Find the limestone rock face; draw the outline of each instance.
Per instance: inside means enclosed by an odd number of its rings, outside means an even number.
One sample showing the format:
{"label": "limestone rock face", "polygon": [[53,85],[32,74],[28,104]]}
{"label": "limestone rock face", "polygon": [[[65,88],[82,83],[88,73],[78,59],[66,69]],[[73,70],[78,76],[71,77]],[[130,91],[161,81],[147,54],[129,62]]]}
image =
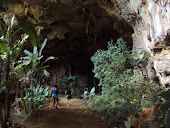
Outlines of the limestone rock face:
{"label": "limestone rock face", "polygon": [[[151,54],[151,62],[157,75],[160,79],[160,81],[165,87],[170,86],[170,1],[168,0],[117,0],[118,7],[124,18],[128,20],[129,23],[133,26],[134,32],[132,36],[133,36],[133,47],[136,48],[143,48],[148,52]],[[130,13],[132,13],[134,17],[131,17]]]}

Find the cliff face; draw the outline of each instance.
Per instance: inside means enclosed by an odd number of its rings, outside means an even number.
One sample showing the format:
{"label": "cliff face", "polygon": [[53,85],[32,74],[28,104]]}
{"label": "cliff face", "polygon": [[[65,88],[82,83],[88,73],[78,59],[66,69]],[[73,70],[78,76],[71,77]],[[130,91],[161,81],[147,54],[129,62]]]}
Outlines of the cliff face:
{"label": "cliff face", "polygon": [[116,0],[115,4],[116,3],[121,14],[131,25],[133,27],[134,33],[132,34],[133,40],[133,48],[144,48],[147,52],[151,53],[150,63],[150,67],[154,67],[153,68],[153,70],[150,68],[149,73],[150,77],[154,79],[154,71],[155,69],[156,73],[160,80],[161,84],[162,84],[167,87],[170,86],[170,1],[168,0],[120,0]]}
{"label": "cliff face", "polygon": [[[60,29],[61,32],[65,35],[66,39],[62,40],[58,39],[58,35],[56,33],[49,30],[41,27],[37,27],[37,33],[42,35],[42,39],[48,37],[49,41],[44,53],[48,55],[58,56],[60,65],[67,67],[70,66],[74,74],[81,73],[79,74],[86,73],[92,70],[93,67],[90,61],[90,56],[94,54],[97,49],[102,48],[102,49],[106,48],[107,43],[105,43],[111,39],[115,40],[119,37],[123,37],[128,43],[128,45],[134,48],[144,48],[151,56],[148,68],[149,75],[151,79],[156,79],[156,75],[158,76],[160,81],[163,85],[168,87],[170,83],[170,14],[170,0],[28,0],[30,1],[22,2],[18,3],[15,11],[16,19],[16,25],[18,20],[27,19],[35,23],[39,22],[44,21]],[[57,81],[58,76],[55,76],[53,84]],[[66,72],[67,72],[67,68],[60,68]],[[56,66],[53,64],[54,68]]]}

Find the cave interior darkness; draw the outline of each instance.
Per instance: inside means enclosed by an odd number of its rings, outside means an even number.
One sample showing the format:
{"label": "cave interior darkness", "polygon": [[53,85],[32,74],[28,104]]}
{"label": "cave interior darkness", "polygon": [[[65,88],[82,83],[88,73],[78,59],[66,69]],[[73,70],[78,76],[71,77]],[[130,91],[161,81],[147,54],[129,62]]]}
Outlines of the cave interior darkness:
{"label": "cave interior darkness", "polygon": [[[122,37],[126,41],[128,46],[132,48],[133,43],[132,39],[133,29],[123,18],[113,15],[108,14],[105,10],[97,5],[92,5],[86,6],[85,11],[78,5],[75,7],[69,9],[65,6],[61,4],[57,4],[54,8],[52,4],[50,9],[58,9],[57,13],[53,10],[49,16],[43,16],[39,18],[45,21],[48,17],[56,15],[59,13],[61,17],[57,20],[56,20],[50,24],[59,29],[64,35],[66,39],[59,39],[57,34],[52,32],[48,29],[43,29],[41,32],[41,43],[46,36],[49,39],[43,51],[44,58],[51,56],[58,57],[58,60],[51,60],[47,63],[51,66],[47,69],[50,73],[50,85],[55,84],[55,83],[60,84],[58,80],[62,75],[68,75],[66,70],[64,74],[61,73],[61,66],[67,67],[69,64],[71,74],[74,75],[79,74],[78,76],[82,75],[82,77],[86,77],[86,79],[81,79],[78,86],[87,86],[90,88],[94,85],[94,74],[92,73],[93,65],[90,59],[93,54],[99,49],[107,49],[107,42],[112,39],[115,43],[118,38]],[[96,85],[97,87],[98,82],[96,79],[95,81],[97,81]],[[27,46],[27,50],[28,48],[30,46]],[[58,67],[60,70],[59,72]],[[67,70],[67,68],[64,69]]]}
{"label": "cave interior darkness", "polygon": [[[93,64],[90,59],[98,49],[107,49],[107,42],[111,40],[112,39],[115,43],[118,38],[122,37],[127,43],[130,48],[132,48],[132,39],[130,34],[128,38],[122,36],[124,35],[119,33],[119,30],[114,30],[110,21],[110,24],[108,24],[101,29],[101,31],[97,32],[96,42],[92,41],[94,40],[88,41],[88,36],[85,32],[85,28],[84,30],[80,29],[80,31],[74,31],[66,33],[65,34],[65,39],[61,40],[57,38],[50,40],[44,50],[44,58],[48,57],[49,56],[54,56],[58,58],[57,60],[52,60],[47,63],[52,67],[49,70],[51,75],[55,68],[63,66],[67,67],[68,64],[71,68],[71,75],[79,74],[83,74],[83,76],[87,77],[86,82],[81,84],[77,86],[87,86],[91,89],[94,85],[98,90],[97,84],[98,86],[99,81],[94,78],[94,74],[92,72],[93,68]],[[68,71],[67,70],[64,74],[68,76]],[[57,83],[55,79],[51,84]],[[132,30],[132,28],[129,29]]]}

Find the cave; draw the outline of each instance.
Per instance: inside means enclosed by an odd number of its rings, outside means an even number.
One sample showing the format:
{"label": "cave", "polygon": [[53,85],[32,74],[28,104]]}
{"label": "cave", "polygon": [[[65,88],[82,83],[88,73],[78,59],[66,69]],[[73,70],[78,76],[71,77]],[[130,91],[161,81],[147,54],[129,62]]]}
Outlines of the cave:
{"label": "cave", "polygon": [[[161,88],[166,90],[170,88],[170,21],[169,23],[170,15],[170,3],[165,0],[16,0],[1,0],[0,5],[1,5],[0,10],[1,20],[0,27],[3,31],[5,25],[9,27],[6,37],[9,39],[1,41],[1,43],[9,43],[2,45],[2,51],[7,55],[5,61],[1,61],[1,69],[5,73],[1,75],[5,84],[7,88],[2,88],[1,98],[5,98],[6,109],[4,116],[4,123],[10,124],[8,118],[9,110],[8,99],[12,99],[14,98],[18,101],[19,96],[18,93],[20,93],[21,100],[24,110],[28,109],[24,105],[23,99],[27,101],[27,106],[30,106],[30,112],[34,110],[33,105],[34,99],[39,99],[44,102],[44,99],[40,99],[41,97],[45,98],[42,93],[37,96],[33,95],[34,83],[36,88],[42,87],[48,87],[45,89],[39,89],[48,92],[52,89],[52,86],[57,84],[59,87],[59,93],[63,95],[66,89],[61,87],[62,83],[60,79],[64,76],[68,76],[72,75],[76,77],[77,84],[71,89],[77,96],[74,97],[82,98],[83,88],[88,86],[89,90],[93,87],[100,93],[100,88],[98,85],[100,81],[95,78],[92,71],[94,67],[90,59],[98,49],[107,49],[107,42],[111,40],[116,43],[117,39],[121,37],[126,41],[129,48],[132,49],[142,50],[145,52],[143,55],[135,57],[141,59],[146,52],[148,56],[148,62],[145,61],[145,65],[141,75],[147,76],[147,82],[139,84],[137,82],[129,83],[125,86],[120,85],[114,87],[117,91],[107,88],[108,91],[104,92],[105,86],[103,89],[102,95],[94,98],[100,105],[94,103],[101,111],[97,112],[108,118],[109,124],[112,120],[117,126],[116,119],[124,124],[125,119],[128,119],[128,126],[129,124],[129,116],[134,112],[127,109],[128,113],[123,109],[123,115],[119,114],[123,108],[128,107],[132,100],[133,106],[129,108],[142,106],[143,98],[146,98],[154,100],[157,93],[153,92],[161,86]],[[35,40],[39,49],[40,44],[47,38],[47,44],[43,50],[43,60],[50,56],[56,57],[56,59],[47,62],[50,66],[47,70],[51,75],[47,78],[46,78],[44,83],[40,75],[43,75],[38,72],[40,63],[39,59],[33,64],[37,65],[32,69],[32,72],[28,71],[28,75],[22,74],[27,68],[32,67],[33,60],[31,60],[29,64],[24,67],[23,72],[14,72],[14,66],[20,63],[20,57],[26,56],[23,51],[19,51],[19,55],[15,56],[15,51],[13,55],[14,42],[22,38],[21,36],[24,32],[24,27],[21,27],[19,23],[24,20],[29,21],[35,28],[33,35],[39,38]],[[134,90],[132,86],[136,88],[141,87],[140,90],[146,87],[149,88],[149,95],[142,97],[141,102],[133,102],[141,98],[140,96],[134,97]],[[33,48],[31,44],[31,39],[29,38],[21,49],[24,50],[28,50],[32,52]],[[145,121],[140,122],[135,119],[135,127],[151,126],[156,126],[154,123],[144,125]],[[118,100],[121,99],[121,108],[118,112],[116,103],[120,104]],[[46,110],[44,115],[51,123],[51,119]],[[3,124],[3,118],[0,110],[0,125]],[[54,125],[57,121],[56,114],[52,111],[50,112],[54,115],[53,119],[56,119]],[[33,126],[37,123],[40,127],[38,120],[40,116],[38,115]],[[38,26],[44,21],[48,27]],[[17,63],[11,61],[13,56],[16,59]],[[22,89],[26,97],[22,99]],[[67,120],[64,115],[64,119],[60,118],[62,122]],[[139,91],[141,96],[146,91]],[[119,91],[120,87],[124,88],[124,91]],[[129,93],[129,89],[132,90],[130,95],[125,95]],[[116,115],[114,120],[112,116],[118,114],[118,119]],[[120,82],[125,81],[123,76]],[[8,16],[3,12],[8,11]],[[28,102],[31,98],[32,105]],[[111,83],[115,84],[112,80],[107,86]],[[36,41],[40,39],[40,43],[38,43]],[[120,115],[124,118],[119,119]],[[121,94],[116,96],[117,92]],[[157,106],[151,108],[157,109]],[[106,115],[102,112],[108,112]],[[71,114],[71,119],[73,118],[73,114]],[[140,85],[146,85],[148,86],[137,86]],[[124,94],[123,99],[120,97]],[[64,34],[64,38],[60,36]],[[37,81],[33,79],[37,77]],[[115,113],[111,111],[115,109]],[[133,122],[131,119],[131,127]],[[91,124],[95,124],[93,120]],[[155,100],[151,105],[154,105]],[[39,119],[42,123],[42,118]],[[28,86],[30,89],[26,90]],[[98,102],[103,100],[105,102]],[[17,107],[21,108],[19,104]],[[36,95],[38,90],[36,89]],[[11,95],[15,93],[17,95]],[[30,97],[26,93],[30,94]],[[106,107],[104,111],[103,107]],[[110,111],[109,108],[113,109]],[[64,110],[66,110],[64,105]]]}
{"label": "cave", "polygon": [[[35,24],[42,22],[46,22],[50,25],[55,26],[66,38],[62,39],[59,34],[46,28],[37,26],[36,29],[41,41],[42,42],[46,37],[48,39],[48,43],[45,49],[44,54],[45,58],[52,55],[58,57],[56,61],[48,63],[52,66],[48,69],[51,73],[52,77],[49,84],[59,83],[59,77],[70,73],[74,75],[77,74],[87,74],[84,76],[93,76],[92,70],[93,66],[89,58],[99,49],[106,49],[108,40],[113,39],[114,43],[121,36],[127,43],[129,47],[133,49],[138,48],[143,48],[146,52],[152,56],[150,59],[152,65],[159,79],[161,84],[165,87],[166,82],[161,75],[162,72],[170,72],[169,59],[169,19],[169,3],[162,0],[160,1],[149,1],[141,0],[137,1],[127,0],[61,0],[30,0],[28,1],[18,0],[15,11],[14,27],[18,26],[18,22],[22,20],[27,20]],[[14,2],[15,1],[11,0],[8,3],[8,9],[12,11]],[[28,42],[23,48],[31,51],[32,47]],[[5,24],[9,24],[8,19],[5,15],[2,20]],[[22,33],[18,33],[19,39]],[[154,79],[150,73],[150,79]],[[166,79],[170,80],[169,76],[166,76]],[[1,10],[0,14],[3,15],[3,10]],[[161,15],[157,12],[162,12]],[[62,70],[62,72],[58,70]]]}
{"label": "cave", "polygon": [[[50,72],[50,77],[46,80],[46,84],[52,86],[56,84],[60,85],[61,83],[60,79],[64,76],[73,75],[77,77],[77,86],[83,87],[87,86],[90,88],[94,86],[98,88],[99,81],[94,78],[93,69],[93,65],[90,59],[93,54],[99,49],[107,49],[107,42],[112,39],[115,43],[119,37],[123,38],[127,43],[130,49],[132,49],[134,40],[132,34],[134,33],[133,24],[128,21],[121,13],[118,9],[119,8],[115,2],[108,1],[104,0],[94,1],[96,0],[77,0],[79,1],[71,0],[51,0],[41,1],[30,0],[26,2],[20,1],[16,7],[15,13],[16,19],[16,23],[21,20],[28,20],[35,24],[42,22],[45,22],[52,26],[57,28],[64,36],[66,38],[61,38],[60,34],[48,28],[37,26],[36,29],[41,43],[46,38],[48,39],[47,44],[43,50],[43,54],[44,58],[51,56],[57,57],[59,59],[49,61],[50,68],[46,69]],[[24,49],[32,50],[30,43],[25,43]]]}
{"label": "cave", "polygon": [[91,89],[94,85],[98,91],[98,86],[99,81],[94,78],[94,74],[92,73],[93,65],[90,59],[93,54],[99,49],[107,49],[107,42],[112,39],[115,43],[118,38],[122,37],[126,41],[128,45],[131,49],[133,44],[132,40],[133,28],[122,18],[118,17],[114,15],[110,15],[102,8],[97,5],[90,5],[85,8],[86,13],[83,13],[83,9],[79,8],[73,12],[65,12],[67,18],[68,15],[76,14],[72,17],[64,20],[58,20],[51,23],[51,25],[55,26],[61,29],[64,33],[65,39],[60,39],[56,34],[52,32],[48,29],[42,30],[41,34],[43,35],[42,38],[46,36],[50,39],[49,40],[43,52],[45,58],[49,56],[53,56],[59,58],[47,63],[51,66],[48,70],[51,74],[49,79],[47,81],[48,84],[52,86],[52,85],[56,84],[60,85],[61,81],[60,80],[63,76],[67,76],[70,74],[76,76],[77,80],[77,86],[82,87],[88,86]]}

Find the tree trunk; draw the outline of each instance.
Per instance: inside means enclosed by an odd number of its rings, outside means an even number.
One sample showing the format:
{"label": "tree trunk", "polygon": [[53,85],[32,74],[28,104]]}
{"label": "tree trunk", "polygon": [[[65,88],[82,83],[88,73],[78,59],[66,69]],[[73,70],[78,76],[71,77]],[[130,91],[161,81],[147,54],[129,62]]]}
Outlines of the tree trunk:
{"label": "tree trunk", "polygon": [[24,109],[24,114],[27,115],[28,113],[28,112],[24,99],[23,94],[21,88],[21,84],[20,82],[18,87],[20,92],[21,98],[21,102]]}
{"label": "tree trunk", "polygon": [[99,86],[99,95],[101,95],[101,86]]}
{"label": "tree trunk", "polygon": [[6,76],[7,74],[6,79],[6,83],[5,98],[5,114],[4,112],[5,116],[4,114],[5,123],[10,117],[10,110],[9,95],[10,81],[10,75],[9,77],[10,69],[10,55],[8,55],[7,69]]}
{"label": "tree trunk", "polygon": [[3,118],[2,111],[1,102],[0,104],[0,128],[5,128]]}
{"label": "tree trunk", "polygon": [[[5,128],[4,123],[2,111],[1,102],[0,104],[0,128]],[[1,62],[0,75],[0,86],[1,84],[1,79],[2,77],[1,76],[3,64],[3,62]]]}
{"label": "tree trunk", "polygon": [[10,17],[8,12],[7,14],[9,17],[8,16],[9,24],[7,33],[8,37],[7,35],[8,48],[7,61],[6,79],[6,83],[5,98],[5,110],[4,121],[7,122],[7,121],[10,117],[10,109],[9,96],[10,82],[10,60],[11,54],[10,56],[11,52],[10,53],[11,49],[11,34],[12,30],[11,26],[12,27],[11,23],[14,11],[13,11],[11,16]]}
{"label": "tree trunk", "polygon": [[31,73],[30,79],[31,81],[31,85],[30,86],[32,87],[31,94],[31,111],[35,110],[34,109],[33,104],[34,106],[33,97],[34,99],[33,92],[33,79],[32,81],[33,78]]}

